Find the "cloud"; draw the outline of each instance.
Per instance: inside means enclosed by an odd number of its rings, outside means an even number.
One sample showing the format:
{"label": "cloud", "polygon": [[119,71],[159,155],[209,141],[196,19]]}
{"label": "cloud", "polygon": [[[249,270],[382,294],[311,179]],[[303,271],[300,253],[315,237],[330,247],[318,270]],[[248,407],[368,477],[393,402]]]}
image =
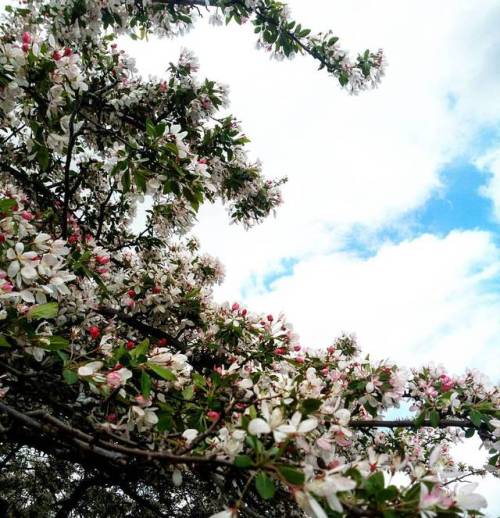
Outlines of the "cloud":
{"label": "cloud", "polygon": [[476,164],[480,169],[490,174],[487,182],[481,189],[480,191],[482,195],[492,200],[494,207],[494,215],[497,221],[500,221],[500,149],[493,149],[477,159]]}
{"label": "cloud", "polygon": [[265,311],[284,311],[300,334],[305,346],[324,347],[337,335],[343,331],[356,333],[362,349],[376,358],[390,357],[409,366],[433,361],[442,363],[452,372],[462,371],[465,366],[480,366],[491,375],[497,375],[495,363],[487,364],[486,358],[493,360],[494,347],[498,344],[500,295],[490,287],[500,280],[499,251],[493,243],[488,233],[477,231],[455,231],[442,238],[427,234],[401,243],[382,245],[375,255],[365,258],[344,252],[313,256],[295,265],[292,275],[282,277],[275,281],[268,292],[257,291],[247,296],[248,306]]}

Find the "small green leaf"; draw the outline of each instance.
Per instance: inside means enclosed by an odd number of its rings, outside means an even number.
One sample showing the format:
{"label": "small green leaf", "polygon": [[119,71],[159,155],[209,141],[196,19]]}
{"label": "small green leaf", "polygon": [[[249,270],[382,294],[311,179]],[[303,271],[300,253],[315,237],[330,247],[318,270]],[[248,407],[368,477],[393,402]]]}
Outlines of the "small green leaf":
{"label": "small green leaf", "polygon": [[382,491],[384,488],[385,483],[383,474],[380,470],[372,475],[366,480],[365,487],[368,493],[375,495]]}
{"label": "small green leaf", "polygon": [[275,492],[275,488],[274,481],[266,473],[261,471],[257,475],[255,481],[255,485],[258,492],[261,497],[265,500],[269,500],[274,496]]}
{"label": "small green leaf", "polygon": [[2,335],[0,335],[0,347],[7,348],[11,348],[11,344],[7,341],[6,337]]}
{"label": "small green leaf", "polygon": [[44,343],[39,345],[44,349],[52,351],[56,351],[67,348],[69,345],[69,341],[63,337],[57,336],[50,336],[46,337],[39,337],[47,340],[50,343],[46,344]]}
{"label": "small green leaf", "polygon": [[427,412],[423,411],[416,417],[415,422],[415,426],[417,427],[421,427],[425,421],[426,413]]}
{"label": "small green leaf", "polygon": [[130,171],[127,169],[123,174],[121,179],[122,187],[124,193],[128,193],[130,190],[131,182],[130,175]]}
{"label": "small green leaf", "polygon": [[65,380],[69,385],[74,384],[78,382],[78,378],[77,373],[73,371],[66,368],[63,372],[63,376]]}
{"label": "small green leaf", "polygon": [[148,398],[150,394],[152,386],[152,381],[150,376],[143,370],[141,376],[141,392],[144,397],[144,398]]}
{"label": "small green leaf", "polygon": [[47,148],[43,146],[40,146],[37,152],[37,159],[41,169],[45,171],[48,167],[49,163],[49,153]]}
{"label": "small green leaf", "polygon": [[194,384],[199,388],[203,388],[205,385],[206,384],[205,379],[203,376],[198,373],[194,372],[192,377]]}
{"label": "small green leaf", "polygon": [[160,377],[168,381],[174,381],[177,379],[174,373],[170,370],[164,367],[159,365],[152,362],[148,362],[147,364],[150,369],[156,374]]}
{"label": "small green leaf", "polygon": [[247,455],[237,455],[234,461],[234,465],[239,468],[248,468],[254,465],[254,463],[252,459]]}
{"label": "small green leaf", "polygon": [[141,356],[145,355],[149,348],[149,340],[146,339],[141,342],[129,352],[131,358],[135,360],[136,360]]}
{"label": "small green leaf", "polygon": [[474,436],[476,429],[471,427],[466,430],[465,435],[466,438],[470,438]]}
{"label": "small green leaf", "polygon": [[193,399],[194,395],[194,388],[192,385],[188,385],[182,392],[182,395],[185,400],[189,400]]}
{"label": "small green leaf", "polygon": [[303,472],[294,468],[287,466],[278,466],[278,471],[283,477],[286,481],[293,485],[303,485],[305,480],[305,476]]}
{"label": "small green leaf", "polygon": [[433,410],[429,413],[429,417],[430,423],[432,427],[438,427],[440,422],[440,417],[439,413],[435,410]]}
{"label": "small green leaf", "polygon": [[0,200],[0,212],[6,212],[13,208],[17,203],[15,199],[7,198],[5,198]]}
{"label": "small green leaf", "polygon": [[33,320],[46,319],[50,319],[56,317],[58,313],[58,304],[55,302],[51,302],[42,304],[31,307],[27,314],[28,318]]}
{"label": "small green leaf", "polygon": [[472,410],[470,413],[469,417],[470,421],[475,425],[473,426],[479,427],[481,424],[481,417],[482,417],[481,413],[476,410]]}
{"label": "small green leaf", "polygon": [[320,399],[307,398],[309,399],[305,399],[302,403],[303,411],[304,415],[307,415],[319,409],[322,403]]}
{"label": "small green leaf", "polygon": [[145,193],[147,189],[145,172],[143,170],[135,169],[133,175],[134,173],[134,177],[135,183],[137,187],[141,192]]}

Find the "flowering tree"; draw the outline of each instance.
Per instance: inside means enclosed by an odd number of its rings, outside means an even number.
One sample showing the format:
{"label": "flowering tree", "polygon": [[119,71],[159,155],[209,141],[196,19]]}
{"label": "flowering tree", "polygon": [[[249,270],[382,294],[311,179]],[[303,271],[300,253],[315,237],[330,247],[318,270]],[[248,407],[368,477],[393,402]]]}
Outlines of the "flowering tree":
{"label": "flowering tree", "polygon": [[[0,411],[1,469],[15,461],[10,474],[32,492],[42,491],[22,470],[26,463],[61,480],[47,513],[68,517],[75,508],[93,515],[107,502],[125,501],[154,515],[176,516],[192,510],[191,516],[343,516],[424,517],[477,515],[486,502],[471,486],[455,483],[476,471],[451,459],[448,447],[463,437],[477,434],[491,453],[487,471],[498,470],[499,390],[474,371],[454,379],[441,368],[426,367],[408,373],[394,364],[364,359],[352,337],[342,336],[325,350],[305,350],[282,315],[256,315],[237,304],[218,305],[211,299],[211,287],[223,278],[219,262],[201,253],[189,232],[201,203],[219,200],[226,204],[231,220],[249,226],[262,220],[280,204],[279,180],[264,180],[259,164],[249,161],[244,151],[247,140],[235,119],[219,112],[227,103],[225,87],[213,81],[196,79],[197,62],[187,50],[169,67],[167,79],[145,81],[135,72],[132,60],[116,45],[117,34],[141,38],[149,33],[170,36],[182,33],[208,9],[214,22],[253,23],[259,44],[279,58],[307,53],[352,93],[377,85],[383,72],[383,53],[366,51],[352,61],[331,33],[315,35],[290,19],[286,6],[274,0],[102,0],[25,0],[20,7],[8,8],[0,27]],[[393,421],[385,419],[387,410],[404,402],[410,404],[416,419]],[[137,207],[146,200],[149,208],[144,227],[136,232],[132,225]],[[94,494],[94,512],[86,498],[95,487],[116,488],[115,493]]]}

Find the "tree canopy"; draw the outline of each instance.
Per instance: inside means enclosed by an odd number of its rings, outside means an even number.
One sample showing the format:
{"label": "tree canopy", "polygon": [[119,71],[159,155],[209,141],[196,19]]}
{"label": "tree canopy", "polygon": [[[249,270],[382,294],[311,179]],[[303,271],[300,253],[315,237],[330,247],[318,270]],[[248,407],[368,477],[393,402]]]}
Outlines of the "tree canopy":
{"label": "tree canopy", "polygon": [[[306,53],[352,94],[379,84],[384,70],[384,53],[366,50],[352,60],[333,33],[315,34],[291,19],[286,4],[272,0],[103,0],[27,0],[7,10],[0,24],[0,502],[0,511],[13,516],[283,516],[339,517],[344,516],[421,517],[478,515],[486,503],[473,486],[455,483],[479,470],[454,461],[448,450],[453,443],[476,434],[491,454],[484,472],[499,473],[499,389],[474,370],[456,378],[439,367],[423,367],[409,372],[388,361],[375,362],[362,355],[353,336],[340,336],[322,350],[304,348],[283,315],[257,315],[238,303],[218,304],[212,298],[212,287],[223,280],[223,268],[216,259],[204,254],[190,231],[202,203],[223,201],[231,221],[250,227],[271,214],[281,203],[280,186],[285,179],[266,180],[259,164],[246,156],[247,139],[235,118],[227,113],[227,90],[215,81],[197,78],[197,59],[187,50],[169,67],[166,78],[144,80],[119,45],[116,37],[178,36],[208,12],[214,23],[252,23],[260,46],[280,59]],[[402,404],[411,406],[416,419],[388,420],[386,411]],[[134,229],[135,212],[146,200],[148,209],[144,228]]]}

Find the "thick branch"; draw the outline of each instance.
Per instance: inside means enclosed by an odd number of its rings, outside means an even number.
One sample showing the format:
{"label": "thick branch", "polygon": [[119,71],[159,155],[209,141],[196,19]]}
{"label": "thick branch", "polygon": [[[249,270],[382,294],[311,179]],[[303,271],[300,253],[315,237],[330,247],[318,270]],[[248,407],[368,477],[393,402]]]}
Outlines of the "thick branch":
{"label": "thick branch", "polygon": [[109,308],[102,307],[97,310],[100,315],[110,318],[116,318],[120,321],[139,331],[145,335],[160,339],[166,339],[171,346],[179,349],[183,349],[182,344],[173,336],[166,332],[151,326],[137,319],[136,317],[128,315],[122,312]]}
{"label": "thick branch", "polygon": [[[401,420],[354,420],[349,422],[349,427],[354,428],[377,428],[381,427],[386,428],[397,428],[434,427],[429,420],[425,420],[420,424],[416,424],[415,419],[403,419]],[[473,428],[474,426],[468,419],[442,419],[437,427],[442,428],[452,427]]]}

